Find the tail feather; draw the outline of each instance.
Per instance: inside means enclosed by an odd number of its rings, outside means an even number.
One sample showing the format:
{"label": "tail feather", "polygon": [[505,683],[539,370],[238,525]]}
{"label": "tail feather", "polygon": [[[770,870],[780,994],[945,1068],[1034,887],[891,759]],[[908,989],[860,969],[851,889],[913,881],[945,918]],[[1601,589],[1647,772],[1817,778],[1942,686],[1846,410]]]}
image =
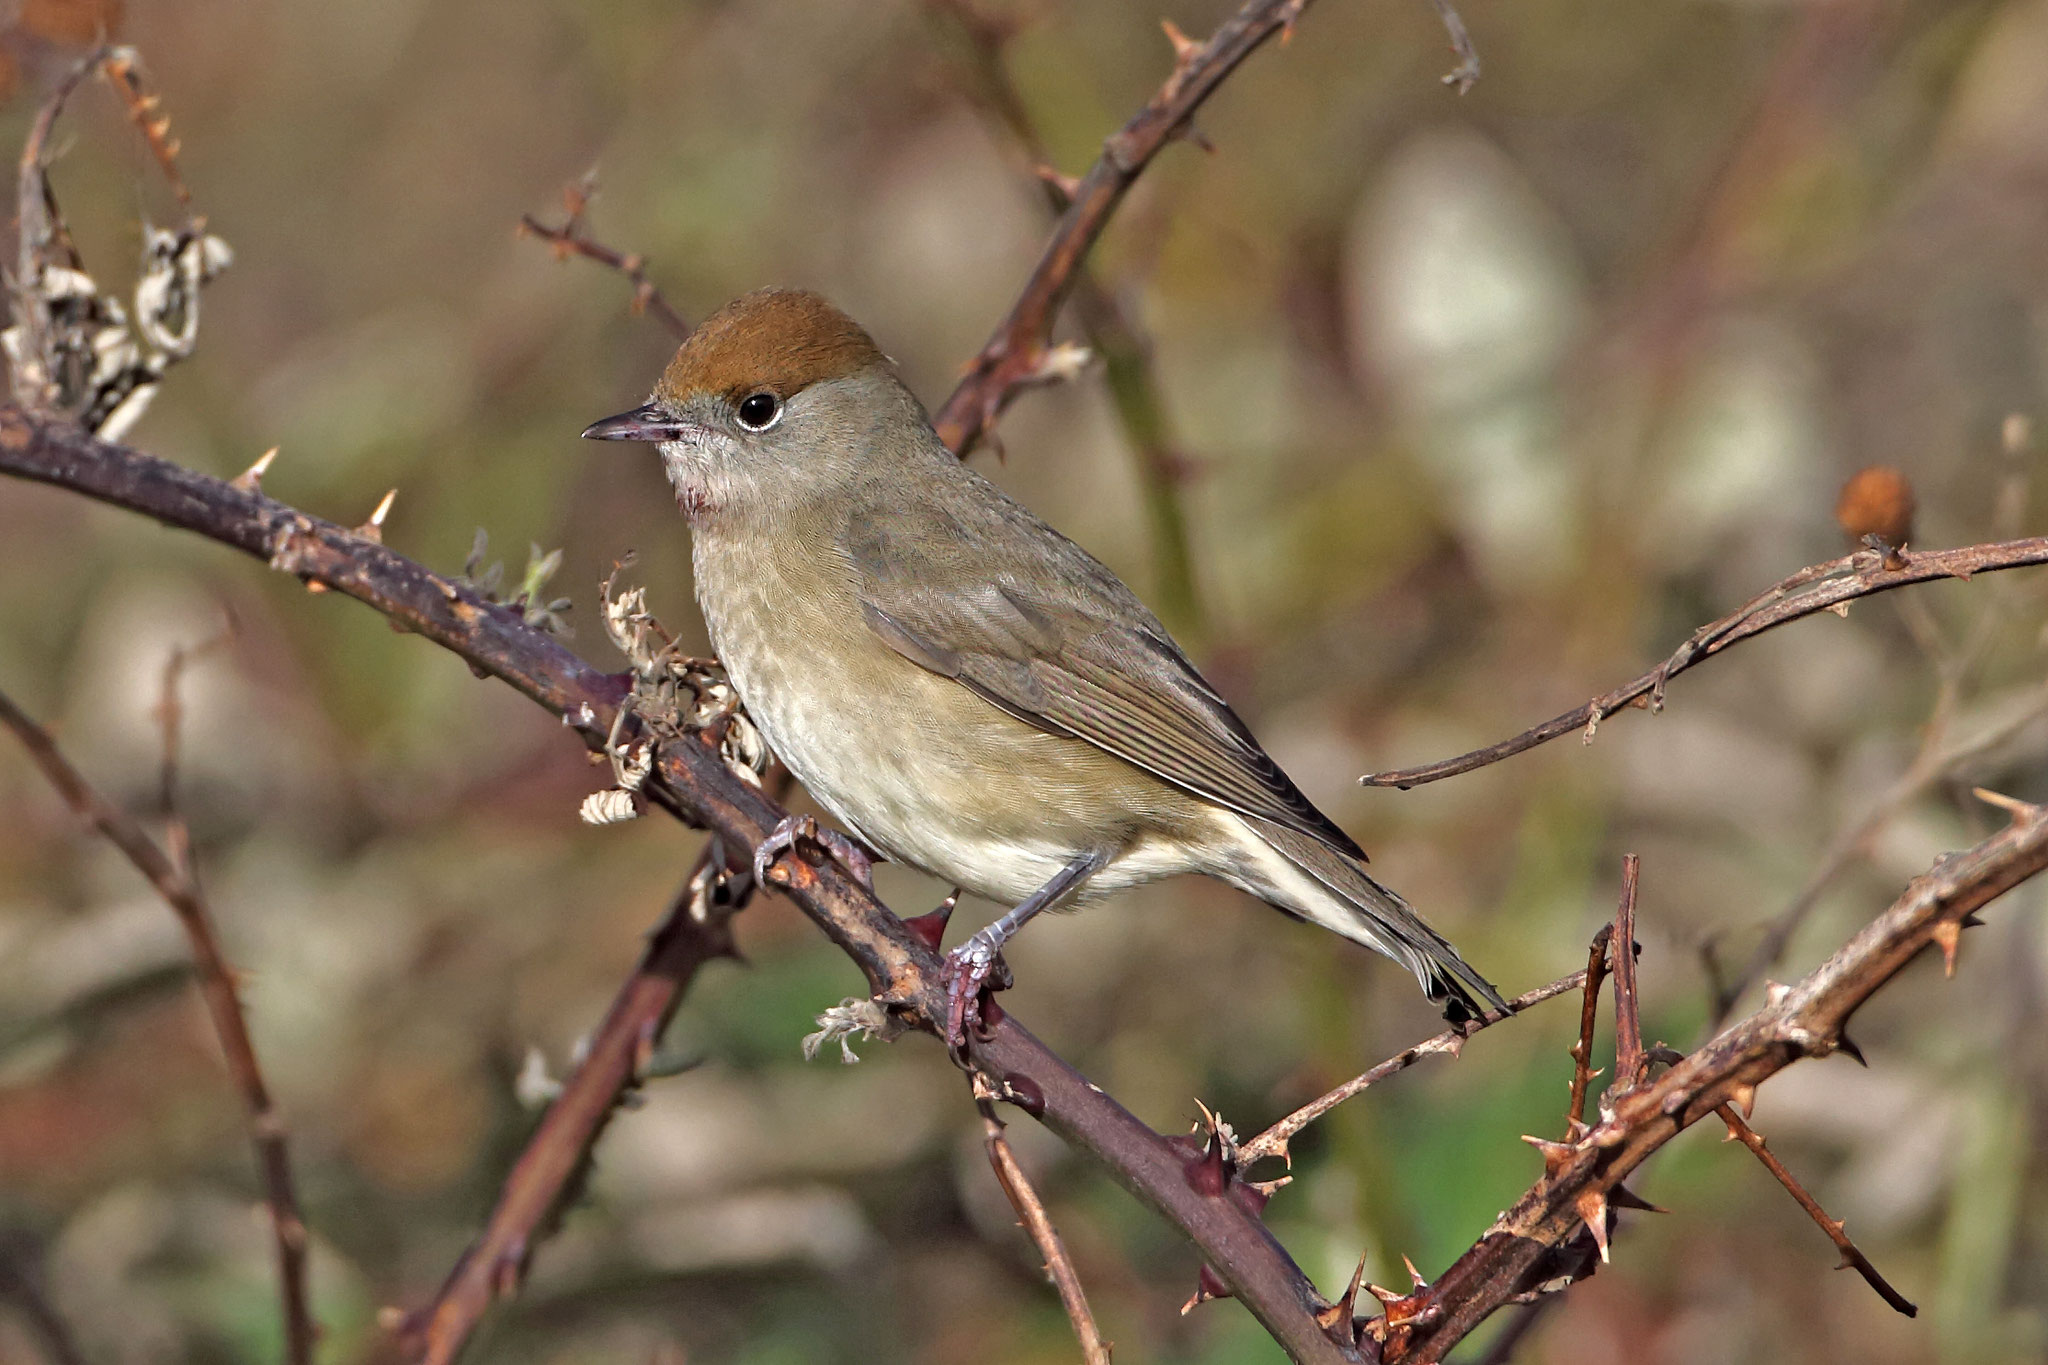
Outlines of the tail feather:
{"label": "tail feather", "polygon": [[1270,885],[1247,888],[1282,907],[1401,962],[1413,972],[1431,999],[1446,1002],[1446,1015],[1457,1023],[1459,1014],[1477,1018],[1490,1010],[1506,1013],[1507,1005],[1500,992],[1466,961],[1448,941],[1428,925],[1403,898],[1371,877],[1360,864],[1317,840],[1285,828],[1246,821],[1249,830],[1299,874],[1294,878],[1264,877]]}

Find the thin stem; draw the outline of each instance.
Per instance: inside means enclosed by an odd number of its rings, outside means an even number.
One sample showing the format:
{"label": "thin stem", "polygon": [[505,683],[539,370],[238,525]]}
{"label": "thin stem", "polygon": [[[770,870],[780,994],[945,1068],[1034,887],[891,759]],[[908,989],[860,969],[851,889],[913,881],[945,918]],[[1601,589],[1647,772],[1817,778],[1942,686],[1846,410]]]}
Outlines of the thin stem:
{"label": "thin stem", "polygon": [[288,1361],[293,1365],[309,1365],[318,1333],[310,1308],[306,1284],[307,1231],[297,1202],[283,1123],[269,1094],[239,1000],[232,971],[219,946],[210,913],[194,876],[144,832],[138,822],[95,790],[62,753],[49,733],[0,691],[0,723],[13,732],[35,764],[69,806],[121,852],[173,911],[185,932],[193,954],[199,987],[230,1075],[243,1101],[249,1135],[264,1185],[276,1251]]}
{"label": "thin stem", "polygon": [[1044,1259],[1044,1269],[1054,1285],[1079,1341],[1086,1365],[1111,1365],[1110,1345],[1102,1339],[1069,1254],[1043,1203],[1018,1164],[989,1098],[976,1097],[983,1122],[985,1148],[995,1174],[1025,1230]]}
{"label": "thin stem", "polygon": [[1864,551],[1803,569],[1778,583],[1731,614],[1700,628],[1663,663],[1633,680],[1578,707],[1495,744],[1431,764],[1368,774],[1359,780],[1365,785],[1409,789],[1488,766],[1575,731],[1590,741],[1600,722],[1631,704],[1661,710],[1665,685],[1680,673],[1742,641],[1823,610],[1843,611],[1852,600],[1913,584],[1948,578],[1968,580],[1977,574],[2048,563],[2048,538],[2034,537],[1933,551]]}

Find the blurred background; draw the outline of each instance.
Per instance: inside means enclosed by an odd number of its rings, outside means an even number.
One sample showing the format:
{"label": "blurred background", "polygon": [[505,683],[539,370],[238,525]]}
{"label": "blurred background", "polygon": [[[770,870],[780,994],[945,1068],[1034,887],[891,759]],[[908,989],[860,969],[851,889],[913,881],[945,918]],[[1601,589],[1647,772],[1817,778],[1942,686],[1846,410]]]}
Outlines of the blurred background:
{"label": "blurred background", "polygon": [[[1641,853],[1646,1030],[1682,1049],[1702,1037],[1724,981],[1805,890],[1814,904],[1770,976],[1804,973],[1933,860],[1997,826],[1971,784],[2048,799],[2047,580],[2029,570],[1873,599],[1753,642],[1674,684],[1669,708],[1414,792],[1360,789],[1356,777],[1486,744],[1621,682],[1774,579],[1845,550],[1835,492],[1860,466],[1895,466],[1918,493],[1917,544],[1943,546],[2043,530],[2039,420],[2048,352],[2048,11],[2045,0],[1585,0],[1465,6],[1486,74],[1462,99],[1438,82],[1453,60],[1429,5],[1325,0],[1238,74],[1138,185],[1093,259],[1150,359],[1021,398],[980,466],[1147,595],[1310,795],[1373,850],[1375,865],[1511,994],[1572,970],[1612,908],[1622,853]],[[222,477],[279,445],[267,492],[349,525],[396,486],[388,542],[452,573],[482,527],[515,582],[530,545],[560,550],[576,649],[615,667],[592,610],[599,578],[630,547],[662,620],[697,641],[684,528],[647,452],[578,444],[582,425],[641,399],[673,344],[614,276],[513,233],[595,166],[591,231],[632,252],[688,317],[769,282],[820,288],[861,319],[935,406],[1023,281],[1048,224],[1018,115],[1058,169],[1077,174],[1169,69],[1161,15],[1199,37],[1232,9],[1220,0],[806,3],[17,0],[6,8],[4,146],[17,147],[42,91],[101,29],[141,48],[202,211],[238,259],[206,297],[201,344],[128,440]],[[270,1080],[291,1126],[329,1365],[394,1359],[377,1311],[423,1304],[471,1235],[535,1118],[514,1080],[532,1055],[560,1074],[692,860],[700,837],[663,818],[593,830],[575,808],[603,780],[552,718],[438,650],[214,545],[44,488],[0,485],[0,684],[51,723],[93,780],[154,815],[157,681],[169,651],[235,628],[186,678],[185,811]],[[745,960],[705,970],[663,1045],[700,1065],[654,1084],[605,1137],[588,1192],[471,1353],[508,1362],[1053,1362],[1076,1358],[1070,1331],[990,1173],[961,1076],[926,1038],[805,1064],[797,1043],[860,977],[792,908],[765,896],[738,923]],[[1868,1071],[1842,1058],[1799,1066],[1763,1090],[1756,1124],[1923,1314],[1893,1315],[1749,1157],[1703,1124],[1631,1182],[1672,1216],[1624,1215],[1612,1265],[1546,1312],[1514,1357],[1528,1362],[2035,1361],[2048,1349],[2048,930],[2030,885],[1966,939],[1955,981],[1921,961],[1857,1019]],[[122,861],[79,829],[11,744],[0,749],[0,1362],[65,1362],[49,1314],[94,1365],[277,1359],[276,1294],[250,1154],[174,921]],[[1151,1125],[1184,1131],[1202,1099],[1245,1132],[1438,1027],[1404,973],[1215,885],[1175,882],[1033,928],[1014,950],[1017,1013]],[[1309,1130],[1268,1220],[1321,1287],[1439,1271],[1540,1173],[1520,1134],[1561,1130],[1576,1010],[1560,1002],[1391,1081]],[[1106,1179],[1022,1119],[1011,1128],[1123,1362],[1279,1359],[1239,1305],[1175,1312],[1195,1284],[1194,1253]],[[136,252],[138,212],[170,217],[148,153],[103,87],[88,87],[63,126],[56,185],[92,268],[113,280]],[[943,889],[885,868],[883,898],[914,913]]]}

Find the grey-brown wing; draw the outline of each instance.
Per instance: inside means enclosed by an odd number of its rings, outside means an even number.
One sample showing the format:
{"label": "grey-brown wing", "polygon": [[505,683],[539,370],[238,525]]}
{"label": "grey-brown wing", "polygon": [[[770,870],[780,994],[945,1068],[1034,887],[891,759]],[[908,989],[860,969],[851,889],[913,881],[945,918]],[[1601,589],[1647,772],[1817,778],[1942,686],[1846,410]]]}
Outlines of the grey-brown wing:
{"label": "grey-brown wing", "polygon": [[977,492],[997,497],[950,516],[926,507],[855,519],[849,542],[864,618],[871,629],[900,654],[928,670],[956,680],[1002,709],[1042,729],[1082,739],[1183,789],[1233,810],[1302,832],[1362,861],[1364,852],[1300,792],[1126,586],[1094,558],[976,477]]}

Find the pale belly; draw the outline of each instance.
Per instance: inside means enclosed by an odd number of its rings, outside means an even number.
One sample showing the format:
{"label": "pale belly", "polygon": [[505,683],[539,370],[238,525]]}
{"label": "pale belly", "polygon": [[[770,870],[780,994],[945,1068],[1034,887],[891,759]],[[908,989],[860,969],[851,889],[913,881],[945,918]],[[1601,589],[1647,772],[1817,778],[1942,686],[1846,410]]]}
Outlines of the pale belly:
{"label": "pale belly", "polygon": [[869,632],[850,596],[842,604],[805,601],[771,565],[742,565],[706,553],[700,530],[697,560],[699,595],[715,647],[750,715],[777,754],[832,817],[879,853],[1006,906],[1021,901],[1084,850],[1110,848],[1117,857],[1083,887],[1076,904],[1179,872],[1201,870],[1173,828],[1185,823],[1191,799],[1082,741],[1045,733],[1007,714],[956,683],[906,661]]}

